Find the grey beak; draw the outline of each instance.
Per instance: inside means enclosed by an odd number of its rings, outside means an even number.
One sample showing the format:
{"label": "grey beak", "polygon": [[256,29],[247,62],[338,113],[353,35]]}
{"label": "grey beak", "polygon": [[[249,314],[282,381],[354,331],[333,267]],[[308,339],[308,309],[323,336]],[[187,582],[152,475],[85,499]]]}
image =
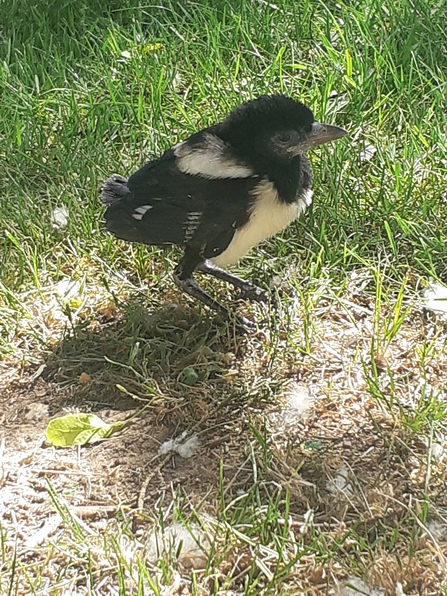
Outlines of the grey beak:
{"label": "grey beak", "polygon": [[307,139],[308,143],[313,147],[327,142],[339,139],[347,135],[348,133],[346,130],[340,127],[331,125],[323,124],[319,122],[315,122],[311,125],[312,129]]}

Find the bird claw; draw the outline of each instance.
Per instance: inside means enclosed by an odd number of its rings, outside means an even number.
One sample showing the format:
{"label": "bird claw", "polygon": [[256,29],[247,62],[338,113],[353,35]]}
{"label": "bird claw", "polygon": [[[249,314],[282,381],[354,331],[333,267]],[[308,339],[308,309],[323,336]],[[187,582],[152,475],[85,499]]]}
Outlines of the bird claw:
{"label": "bird claw", "polygon": [[279,305],[278,297],[275,292],[271,292],[254,285],[251,285],[240,289],[238,298],[252,301],[269,305],[275,309],[277,309]]}
{"label": "bird claw", "polygon": [[251,301],[262,303],[269,303],[269,293],[261,288],[254,285],[248,285],[240,289],[240,298],[247,299]]}

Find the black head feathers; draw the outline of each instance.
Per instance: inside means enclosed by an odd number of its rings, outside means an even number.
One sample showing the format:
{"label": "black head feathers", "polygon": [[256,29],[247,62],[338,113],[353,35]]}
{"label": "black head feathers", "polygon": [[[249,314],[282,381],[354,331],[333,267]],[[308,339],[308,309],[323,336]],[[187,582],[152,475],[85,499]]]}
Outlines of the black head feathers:
{"label": "black head feathers", "polygon": [[219,135],[228,142],[246,146],[252,145],[261,132],[265,133],[282,130],[309,130],[314,120],[313,112],[303,104],[283,95],[264,95],[252,100],[248,101],[237,107],[220,125]]}

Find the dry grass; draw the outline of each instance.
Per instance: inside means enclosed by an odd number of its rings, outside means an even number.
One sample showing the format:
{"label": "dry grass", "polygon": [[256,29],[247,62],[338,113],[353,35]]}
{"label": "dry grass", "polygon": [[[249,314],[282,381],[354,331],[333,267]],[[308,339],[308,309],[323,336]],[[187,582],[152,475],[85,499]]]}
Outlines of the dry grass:
{"label": "dry grass", "polygon": [[[253,336],[242,338],[187,309],[152,304],[121,309],[98,284],[85,282],[60,308],[60,285],[22,299],[25,315],[17,327],[14,347],[34,354],[32,365],[21,361],[3,363],[2,390],[4,433],[2,475],[3,586],[14,585],[17,594],[133,594],[142,589],[162,594],[244,594],[249,584],[253,593],[308,594],[343,593],[343,580],[356,577],[385,594],[394,594],[400,584],[404,594],[439,594],[446,575],[447,526],[445,489],[447,442],[444,423],[447,323],[404,298],[405,317],[395,336],[384,345],[384,331],[396,314],[383,300],[378,317],[373,275],[364,270],[354,275],[342,294],[334,295],[328,287],[314,287],[311,303],[303,304],[291,294],[282,300],[290,321],[273,342],[268,325]],[[126,417],[141,406],[141,400],[150,404],[137,422],[105,443],[79,450],[56,450],[44,442],[43,433],[48,417],[68,409],[95,410],[107,421]],[[156,455],[161,443],[186,431],[199,437],[200,449],[189,459]],[[41,351],[29,331],[30,312],[34,331],[51,339],[52,351]],[[183,537],[184,553],[178,554],[177,528],[185,526],[201,547]],[[199,378],[193,386],[185,386],[182,373],[186,367],[193,367]],[[124,298],[132,284],[118,280],[109,289]],[[165,531],[169,545],[159,546]],[[304,326],[311,310],[311,329]],[[290,348],[302,344],[301,352]]]}

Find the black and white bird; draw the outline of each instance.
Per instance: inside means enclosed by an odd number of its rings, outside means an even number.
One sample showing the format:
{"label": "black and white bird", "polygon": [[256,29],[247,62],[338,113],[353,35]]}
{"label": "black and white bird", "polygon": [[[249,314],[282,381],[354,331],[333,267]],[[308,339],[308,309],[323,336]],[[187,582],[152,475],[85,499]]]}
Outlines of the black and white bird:
{"label": "black and white bird", "polygon": [[107,206],[105,221],[107,229],[119,239],[151,245],[177,245],[184,248],[183,257],[174,271],[176,283],[186,292],[227,318],[228,310],[204,291],[193,278],[195,271],[212,275],[237,287],[251,300],[268,301],[267,293],[253,284],[227,272],[224,268],[235,263],[255,245],[283,230],[311,204],[312,169],[304,153],[316,146],[345,136],[347,132],[339,127],[316,122],[311,110],[301,103],[283,95],[264,95],[237,107],[221,122],[198,132],[167,150],[161,157],[146,164],[128,179],[115,174],[102,185],[100,198]]}

